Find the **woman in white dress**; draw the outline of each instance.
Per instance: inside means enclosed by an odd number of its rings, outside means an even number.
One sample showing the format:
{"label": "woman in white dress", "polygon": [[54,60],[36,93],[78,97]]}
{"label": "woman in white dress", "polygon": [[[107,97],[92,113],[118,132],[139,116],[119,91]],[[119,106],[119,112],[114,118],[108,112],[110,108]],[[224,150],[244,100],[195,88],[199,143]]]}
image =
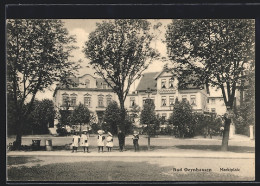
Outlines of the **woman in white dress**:
{"label": "woman in white dress", "polygon": [[109,132],[108,131],[108,135],[106,139],[107,143],[106,146],[108,150],[108,152],[111,152],[113,145],[113,135]]}
{"label": "woman in white dress", "polygon": [[88,150],[89,144],[89,138],[87,134],[87,131],[83,131],[83,134],[81,135],[80,142],[80,146],[82,146],[84,150],[84,154],[85,153],[85,149],[87,149],[88,154],[89,152],[89,148]]}
{"label": "woman in white dress", "polygon": [[72,147],[73,147],[72,154],[74,151],[74,149],[77,153],[77,149],[79,145],[80,137],[76,131],[74,135],[73,134]]}
{"label": "woman in white dress", "polygon": [[101,149],[102,151],[103,152],[104,143],[105,139],[105,136],[103,135],[103,131],[101,130],[98,131],[99,134],[97,138],[98,151],[99,153]]}

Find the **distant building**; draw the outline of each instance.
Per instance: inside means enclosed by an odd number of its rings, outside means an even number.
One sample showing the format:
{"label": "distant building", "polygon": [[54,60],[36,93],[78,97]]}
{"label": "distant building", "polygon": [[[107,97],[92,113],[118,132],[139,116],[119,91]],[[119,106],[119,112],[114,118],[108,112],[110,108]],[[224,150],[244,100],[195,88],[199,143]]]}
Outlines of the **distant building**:
{"label": "distant building", "polygon": [[218,115],[222,115],[226,113],[226,108],[223,97],[221,89],[217,89],[216,87],[209,87],[209,89],[207,101],[207,110],[208,112],[212,112],[218,114]]}
{"label": "distant building", "polygon": [[[68,109],[72,111],[75,107],[77,105],[80,103],[84,104],[90,111],[92,115],[96,120],[98,122],[102,121],[104,112],[108,104],[113,100],[117,100],[117,95],[113,91],[107,84],[103,79],[94,77],[88,74],[86,74],[80,77],[71,77],[70,80],[75,83],[74,85],[69,87],[58,85],[54,92],[53,97],[54,102],[56,110],[63,110]],[[56,118],[54,125],[58,125],[58,121]]]}
{"label": "distant building", "polygon": [[130,111],[136,105],[142,108],[145,102],[148,97],[154,102],[155,106],[155,112],[166,119],[168,119],[173,110],[173,105],[176,99],[180,101],[185,99],[191,104],[193,111],[200,112],[208,111],[207,106],[207,92],[205,86],[198,87],[191,85],[185,88],[180,88],[178,84],[178,77],[173,75],[166,67],[160,72],[144,73],[136,89],[136,91],[129,93],[126,99],[125,103],[125,107]]}
{"label": "distant building", "polygon": [[[166,67],[160,72],[152,72],[143,74],[136,89],[128,94],[125,101],[125,107],[131,115],[133,109],[137,106],[142,109],[145,102],[148,97],[154,102],[156,114],[167,119],[169,118],[173,110],[173,106],[177,98],[180,101],[187,100],[191,105],[194,112],[212,112],[222,116],[226,111],[226,107],[220,90],[213,87],[206,87],[205,85],[199,86],[195,86],[191,84],[184,86],[179,82],[179,78],[175,75]],[[76,105],[80,103],[84,104],[90,111],[98,123],[102,122],[104,112],[108,104],[113,100],[119,103],[117,95],[107,84],[103,79],[95,77],[88,74],[86,74],[80,77],[72,77],[71,79],[76,85],[68,87],[58,85],[53,95],[56,110],[69,108],[72,111]],[[140,118],[135,118],[134,120],[136,125],[139,126],[139,122]],[[186,77],[186,82],[192,77]],[[55,125],[59,122],[56,119]]]}

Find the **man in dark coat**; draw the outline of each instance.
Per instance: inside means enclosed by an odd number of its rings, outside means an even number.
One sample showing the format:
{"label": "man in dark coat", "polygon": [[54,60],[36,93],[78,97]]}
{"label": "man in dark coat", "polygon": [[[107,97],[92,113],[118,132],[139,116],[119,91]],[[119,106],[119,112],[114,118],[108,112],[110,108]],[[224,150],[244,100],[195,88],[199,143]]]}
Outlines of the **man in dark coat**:
{"label": "man in dark coat", "polygon": [[119,129],[118,136],[119,144],[120,152],[123,152],[124,141],[125,139],[125,134],[120,130]]}

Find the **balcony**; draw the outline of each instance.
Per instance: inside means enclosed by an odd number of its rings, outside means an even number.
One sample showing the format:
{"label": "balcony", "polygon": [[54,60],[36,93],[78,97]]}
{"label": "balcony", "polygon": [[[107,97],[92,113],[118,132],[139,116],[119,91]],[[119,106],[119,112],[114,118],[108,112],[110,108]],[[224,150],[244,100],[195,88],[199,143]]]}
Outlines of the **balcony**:
{"label": "balcony", "polygon": [[157,93],[162,94],[175,94],[176,90],[176,88],[164,88],[157,91],[159,92]]}

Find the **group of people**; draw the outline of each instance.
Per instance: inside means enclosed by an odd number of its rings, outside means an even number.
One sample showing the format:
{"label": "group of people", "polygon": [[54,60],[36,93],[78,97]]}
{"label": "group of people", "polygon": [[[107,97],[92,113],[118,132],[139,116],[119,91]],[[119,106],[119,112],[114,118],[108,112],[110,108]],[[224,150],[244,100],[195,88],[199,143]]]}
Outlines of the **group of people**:
{"label": "group of people", "polygon": [[[83,134],[80,136],[78,132],[75,132],[74,136],[73,134],[72,147],[72,154],[75,150],[76,153],[79,146],[83,148],[85,154],[86,150],[89,154],[89,135],[87,131],[83,131]],[[104,150],[104,146],[106,146],[108,152],[111,152],[114,145],[113,142],[113,135],[109,132],[108,131],[107,136],[104,135],[104,131],[99,129],[97,139],[98,152],[103,152]],[[123,134],[121,130],[119,130],[118,134],[119,148],[120,152],[123,152],[123,148],[125,143],[125,137],[124,132]],[[135,131],[132,138],[135,151],[139,151],[139,146],[138,142],[139,138],[138,132]]]}
{"label": "group of people", "polygon": [[77,153],[77,150],[79,146],[83,147],[84,151],[85,154],[86,149],[88,153],[89,151],[88,146],[89,148],[89,141],[88,143],[89,137],[89,136],[87,132],[88,131],[83,131],[83,134],[80,136],[78,132],[75,132],[73,136],[72,143],[72,154],[75,150]]}
{"label": "group of people", "polygon": [[109,132],[108,131],[108,135],[106,138],[103,134],[103,131],[98,131],[99,134],[97,138],[98,152],[102,151],[103,153],[103,149],[105,145],[105,141],[106,141],[106,145],[108,152],[111,152],[113,145],[113,135]]}

